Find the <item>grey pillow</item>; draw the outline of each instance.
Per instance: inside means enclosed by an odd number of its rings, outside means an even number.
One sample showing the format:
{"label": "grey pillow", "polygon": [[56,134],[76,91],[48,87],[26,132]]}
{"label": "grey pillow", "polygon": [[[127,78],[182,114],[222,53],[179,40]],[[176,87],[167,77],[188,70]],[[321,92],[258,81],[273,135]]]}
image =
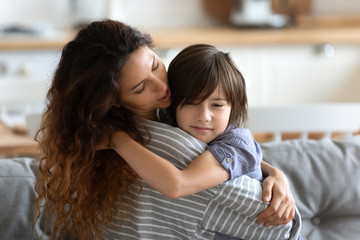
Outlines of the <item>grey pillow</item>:
{"label": "grey pillow", "polygon": [[299,209],[303,222],[302,232],[309,240],[328,239],[326,240],[351,239],[357,239],[360,233],[360,187],[359,183],[360,175],[360,135],[343,141],[337,141],[328,139],[318,140],[296,140],[261,144],[265,161],[281,169],[288,177],[296,203]]}
{"label": "grey pillow", "polygon": [[16,158],[12,159],[0,159],[0,239],[14,239],[18,240],[25,239],[39,239],[39,237],[43,235],[37,224],[33,230],[32,228],[36,214],[35,211],[35,199],[36,195],[34,189],[35,178],[38,172],[38,166],[34,159],[28,158]]}

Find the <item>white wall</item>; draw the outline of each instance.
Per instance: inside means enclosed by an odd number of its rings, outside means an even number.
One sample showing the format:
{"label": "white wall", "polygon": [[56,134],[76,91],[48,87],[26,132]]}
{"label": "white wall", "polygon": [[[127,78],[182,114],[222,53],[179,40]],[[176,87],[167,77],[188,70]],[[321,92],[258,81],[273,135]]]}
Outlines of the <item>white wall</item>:
{"label": "white wall", "polygon": [[[73,25],[79,19],[73,15],[71,4],[75,2],[83,5],[89,5],[79,13],[82,17],[94,20],[99,18],[108,17],[124,20],[132,24],[150,28],[155,27],[172,27],[195,26],[207,26],[215,22],[208,17],[202,8],[202,0],[59,0],[0,0],[0,27],[9,24],[38,24],[42,25],[46,24],[62,28],[66,28]],[[311,15],[317,15],[340,14],[347,14],[359,15],[360,11],[360,0],[313,0]]]}
{"label": "white wall", "polygon": [[202,0],[122,0],[113,0],[109,2],[112,6],[109,13],[110,17],[116,19],[125,21],[132,25],[140,26],[146,28],[169,28],[180,27],[203,26],[209,26],[215,23],[213,19],[207,16],[202,6]]}
{"label": "white wall", "polygon": [[[214,21],[206,15],[203,9],[201,0],[104,0],[6,0],[0,0],[0,27],[11,24],[34,25],[51,25],[57,28],[68,28],[74,25],[76,21],[85,19],[94,20],[108,17],[125,21],[133,25],[142,26],[147,28],[160,27],[175,27],[204,26],[212,24]],[[78,12],[80,16],[74,15],[74,4],[81,6]]]}
{"label": "white wall", "polygon": [[360,10],[360,1],[358,0],[312,0],[312,14],[317,15],[327,15],[331,14],[340,15],[354,15],[359,16]]}
{"label": "white wall", "polygon": [[0,27],[17,24],[24,25],[48,25],[60,27],[64,26],[69,24],[70,18],[70,13],[68,9],[69,8],[68,4],[69,0],[64,1],[50,0],[0,0]]}

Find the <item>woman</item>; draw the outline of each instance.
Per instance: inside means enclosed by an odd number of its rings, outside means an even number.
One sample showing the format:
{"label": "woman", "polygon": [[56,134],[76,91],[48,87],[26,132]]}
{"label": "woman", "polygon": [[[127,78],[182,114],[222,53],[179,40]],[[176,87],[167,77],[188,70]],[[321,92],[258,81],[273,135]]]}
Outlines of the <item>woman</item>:
{"label": "woman", "polygon": [[[60,237],[70,231],[80,239],[99,238],[105,225],[113,220],[113,212],[126,207],[129,200],[127,197],[134,184],[140,184],[137,176],[129,166],[113,151],[96,151],[96,146],[106,135],[110,138],[115,131],[122,130],[126,132],[137,141],[144,145],[151,134],[142,131],[142,119],[157,121],[157,109],[169,107],[171,95],[167,83],[167,76],[163,61],[151,50],[152,44],[151,37],[119,22],[108,20],[93,23],[80,31],[73,41],[69,42],[63,49],[61,59],[47,96],[48,103],[37,138],[42,152],[40,167],[41,175],[36,184],[38,207],[44,199],[51,207],[50,213],[57,214],[52,231],[52,238]],[[266,163],[262,163],[262,170],[265,175],[271,174],[264,181],[263,201],[268,201],[272,198],[270,206],[259,217],[259,221],[272,225],[287,223],[294,217],[295,204],[290,192],[287,181],[283,174]],[[124,219],[128,216],[119,212],[119,217]]]}

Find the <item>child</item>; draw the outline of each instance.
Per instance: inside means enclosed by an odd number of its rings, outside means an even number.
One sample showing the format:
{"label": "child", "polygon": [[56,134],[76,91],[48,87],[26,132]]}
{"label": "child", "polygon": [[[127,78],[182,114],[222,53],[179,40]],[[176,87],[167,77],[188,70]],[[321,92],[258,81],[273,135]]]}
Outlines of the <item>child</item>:
{"label": "child", "polygon": [[198,139],[208,144],[208,149],[228,172],[231,179],[243,175],[247,175],[260,181],[262,180],[262,176],[260,165],[262,157],[261,150],[257,142],[253,139],[249,129],[239,128],[240,125],[245,123],[247,119],[247,98],[244,78],[235,66],[229,56],[212,46],[203,44],[197,44],[189,47],[183,50],[170,64],[168,74],[170,88],[172,91],[172,104],[169,109],[170,118],[175,119],[177,126]]}
{"label": "child", "polygon": [[[239,128],[240,123],[245,123],[247,116],[247,99],[244,79],[228,55],[209,45],[197,44],[186,48],[177,55],[170,64],[168,72],[169,85],[172,93],[172,103],[169,109],[159,111],[160,120],[177,126],[194,137],[208,144],[208,149],[183,170],[178,169],[168,162],[137,144],[129,138],[124,139],[126,134],[119,132],[114,135],[112,142],[119,146],[114,148],[148,184],[166,196],[172,198],[177,198],[201,191],[242,175],[247,175],[260,181],[262,180],[262,174],[260,166],[262,157],[260,148],[248,129]],[[134,142],[133,146],[127,146],[126,151],[121,151],[124,147],[125,141],[128,145],[130,141]],[[172,120],[176,118],[176,123]]]}

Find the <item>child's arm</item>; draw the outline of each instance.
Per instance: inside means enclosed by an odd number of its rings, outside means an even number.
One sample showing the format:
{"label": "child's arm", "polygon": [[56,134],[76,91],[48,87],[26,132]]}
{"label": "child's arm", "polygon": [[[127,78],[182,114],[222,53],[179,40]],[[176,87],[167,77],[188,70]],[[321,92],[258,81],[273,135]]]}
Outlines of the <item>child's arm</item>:
{"label": "child's arm", "polygon": [[180,170],[166,160],[150,151],[135,141],[124,132],[116,132],[113,137],[113,148],[133,169],[144,181],[164,195],[170,198],[178,198],[213,187],[225,181],[229,178],[229,174],[220,164],[210,152],[206,151],[203,153],[184,169]]}

